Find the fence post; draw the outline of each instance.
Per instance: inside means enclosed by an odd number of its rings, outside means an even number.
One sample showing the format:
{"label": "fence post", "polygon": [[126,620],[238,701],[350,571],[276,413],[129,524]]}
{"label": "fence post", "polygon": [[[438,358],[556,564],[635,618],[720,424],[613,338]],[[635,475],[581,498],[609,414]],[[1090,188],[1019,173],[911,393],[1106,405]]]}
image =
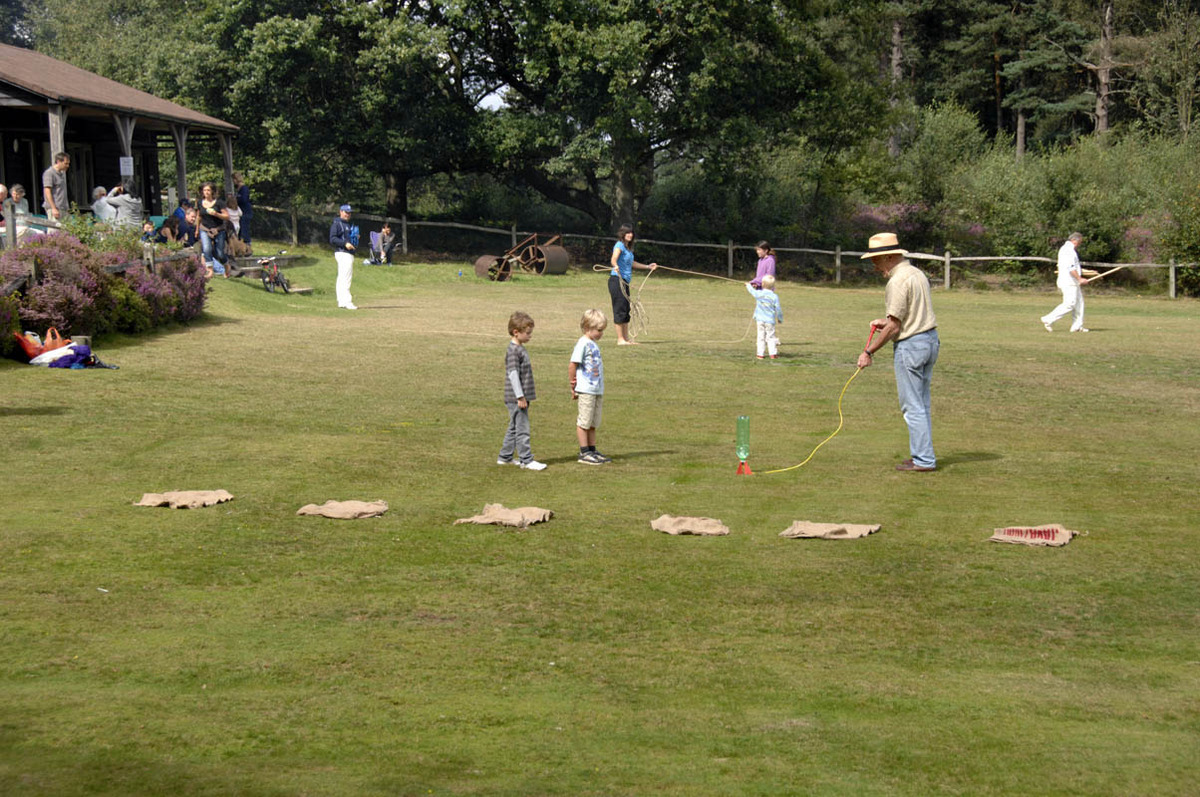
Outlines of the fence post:
{"label": "fence post", "polygon": [[514,221],[511,226],[511,241],[510,248],[515,249],[517,246],[517,226]]}
{"label": "fence post", "polygon": [[842,280],[842,251],[840,245],[837,245],[835,249],[835,284],[840,284]]}
{"label": "fence post", "polygon": [[728,277],[732,279],[733,275],[734,249],[734,242],[730,239],[727,244],[727,263]]}
{"label": "fence post", "polygon": [[407,214],[406,213],[401,215],[401,240],[402,254],[407,257],[408,253]]}
{"label": "fence post", "polygon": [[143,242],[142,247],[142,263],[149,273],[156,274],[155,261],[155,245],[151,242]]}
{"label": "fence post", "polygon": [[951,283],[951,253],[948,248],[944,253],[944,289],[949,290]]}
{"label": "fence post", "polygon": [[1169,298],[1174,299],[1176,298],[1176,270],[1175,259],[1172,257],[1169,261]]}
{"label": "fence post", "polygon": [[298,234],[298,215],[294,206],[290,208],[291,226],[292,246],[298,246],[299,241]]}

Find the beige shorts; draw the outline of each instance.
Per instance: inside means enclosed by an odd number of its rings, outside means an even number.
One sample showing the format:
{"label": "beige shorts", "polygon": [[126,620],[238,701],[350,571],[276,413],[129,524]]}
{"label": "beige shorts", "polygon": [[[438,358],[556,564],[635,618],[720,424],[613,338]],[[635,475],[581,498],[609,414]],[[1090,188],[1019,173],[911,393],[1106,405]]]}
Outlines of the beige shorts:
{"label": "beige shorts", "polygon": [[585,430],[598,427],[601,423],[602,411],[602,395],[586,394],[580,393],[578,397],[578,407],[577,426]]}

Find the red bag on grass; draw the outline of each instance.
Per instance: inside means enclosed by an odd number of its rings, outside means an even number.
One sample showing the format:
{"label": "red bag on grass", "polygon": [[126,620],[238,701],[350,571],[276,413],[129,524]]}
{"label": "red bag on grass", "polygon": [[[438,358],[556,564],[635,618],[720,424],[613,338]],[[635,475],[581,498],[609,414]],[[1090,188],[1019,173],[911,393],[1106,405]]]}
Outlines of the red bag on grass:
{"label": "red bag on grass", "polygon": [[35,339],[19,333],[13,332],[14,335],[27,359],[31,360],[42,353],[44,349],[43,345]]}

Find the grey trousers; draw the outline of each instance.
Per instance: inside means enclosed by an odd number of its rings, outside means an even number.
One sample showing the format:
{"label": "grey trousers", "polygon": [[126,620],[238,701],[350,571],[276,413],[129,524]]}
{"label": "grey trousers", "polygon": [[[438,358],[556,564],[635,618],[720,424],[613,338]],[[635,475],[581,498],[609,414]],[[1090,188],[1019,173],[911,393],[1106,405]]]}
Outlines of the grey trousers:
{"label": "grey trousers", "polygon": [[515,451],[517,461],[524,464],[533,460],[531,445],[531,434],[528,410],[519,408],[518,404],[505,402],[509,414],[510,420],[499,455],[500,459],[508,460],[513,459]]}

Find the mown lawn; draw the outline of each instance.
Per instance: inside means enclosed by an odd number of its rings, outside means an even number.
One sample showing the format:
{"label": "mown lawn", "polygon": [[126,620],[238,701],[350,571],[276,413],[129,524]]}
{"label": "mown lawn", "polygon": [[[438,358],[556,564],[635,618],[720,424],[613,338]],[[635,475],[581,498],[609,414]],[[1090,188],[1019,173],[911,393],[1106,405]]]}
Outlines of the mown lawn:
{"label": "mown lawn", "polygon": [[[332,258],[314,248],[292,282],[318,287],[313,296],[269,296],[253,281],[216,281],[206,321],[146,338],[99,341],[97,352],[120,371],[62,372],[1,363],[0,425],[7,443],[0,508],[0,792],[7,794],[198,795],[1195,794],[1200,777],[1200,466],[1200,362],[1195,301],[1089,293],[1088,335],[1046,334],[1037,319],[1058,301],[1057,293],[935,292],[943,346],[933,385],[939,473],[895,473],[908,448],[887,357],[855,379],[844,399],[845,428],[802,469],[772,476],[736,477],[735,417],[751,416],[751,466],[760,471],[798,463],[837,426],[837,399],[882,302],[882,289],[783,285],[782,359],[754,361],[751,298],[730,282],[654,275],[641,294],[650,323],[643,346],[617,348],[611,331],[602,342],[608,387],[599,447],[616,461],[602,468],[577,465],[566,364],[584,308],[609,309],[603,276],[584,272],[487,284],[460,263],[356,269],[354,313],[335,309]],[[535,317],[533,440],[541,474],[494,465],[506,422],[500,391],[507,316],[516,308]],[[521,533],[452,523],[492,502],[553,508],[556,518]],[[993,527],[1050,522],[1087,533],[1062,550],[988,544]],[[796,520],[882,523],[882,531],[858,542],[786,541],[776,535]],[[144,492],[219,488],[235,493],[233,503],[192,511],[133,507]],[[332,499],[388,500],[384,518],[349,522],[295,516],[300,505]],[[660,513],[715,516],[733,530],[726,538],[671,538],[648,527]]]}

